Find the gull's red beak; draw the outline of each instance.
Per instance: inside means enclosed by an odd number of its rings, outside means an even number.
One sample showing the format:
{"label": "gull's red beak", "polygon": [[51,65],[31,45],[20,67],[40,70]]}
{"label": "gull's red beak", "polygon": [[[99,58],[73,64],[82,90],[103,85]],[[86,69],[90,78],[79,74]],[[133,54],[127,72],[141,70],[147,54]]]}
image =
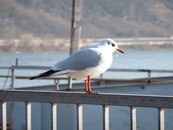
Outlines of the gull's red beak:
{"label": "gull's red beak", "polygon": [[116,50],[122,53],[125,53],[120,49],[119,48]]}

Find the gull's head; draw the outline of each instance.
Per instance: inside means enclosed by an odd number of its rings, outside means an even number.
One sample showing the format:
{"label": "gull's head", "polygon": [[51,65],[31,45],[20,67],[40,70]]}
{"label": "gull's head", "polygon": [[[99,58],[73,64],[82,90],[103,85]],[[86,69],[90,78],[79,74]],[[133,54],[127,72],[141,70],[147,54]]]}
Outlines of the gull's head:
{"label": "gull's head", "polygon": [[106,39],[104,40],[100,43],[100,45],[105,47],[109,49],[110,51],[115,52],[119,52],[124,53],[121,49],[120,50],[116,42],[111,39]]}

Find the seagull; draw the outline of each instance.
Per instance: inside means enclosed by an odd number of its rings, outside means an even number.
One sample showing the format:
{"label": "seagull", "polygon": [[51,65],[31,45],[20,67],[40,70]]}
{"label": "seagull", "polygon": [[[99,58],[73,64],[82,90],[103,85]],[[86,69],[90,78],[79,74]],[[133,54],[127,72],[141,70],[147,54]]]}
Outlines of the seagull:
{"label": "seagull", "polygon": [[83,49],[80,50],[72,54],[72,55],[65,59],[57,63],[53,66],[47,71],[32,77],[29,79],[31,80],[35,79],[49,76],[64,75],[68,75],[74,79],[79,80],[85,80],[85,92],[87,93],[91,93],[96,94],[98,93],[91,90],[90,82],[90,78],[95,77],[103,73],[104,72],[111,66],[113,58],[113,53],[115,52],[119,52],[124,53],[118,46],[116,42],[111,39],[105,39],[96,45]]}

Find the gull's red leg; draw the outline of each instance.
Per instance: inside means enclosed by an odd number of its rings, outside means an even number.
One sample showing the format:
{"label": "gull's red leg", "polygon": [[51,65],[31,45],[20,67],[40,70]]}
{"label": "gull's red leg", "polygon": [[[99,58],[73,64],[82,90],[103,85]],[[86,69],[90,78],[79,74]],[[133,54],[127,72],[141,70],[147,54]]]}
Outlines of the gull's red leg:
{"label": "gull's red leg", "polygon": [[88,76],[88,93],[98,94],[98,92],[95,92],[91,90],[90,81],[90,76]]}
{"label": "gull's red leg", "polygon": [[85,92],[88,93],[89,93],[88,90],[87,84],[87,80],[85,80]]}

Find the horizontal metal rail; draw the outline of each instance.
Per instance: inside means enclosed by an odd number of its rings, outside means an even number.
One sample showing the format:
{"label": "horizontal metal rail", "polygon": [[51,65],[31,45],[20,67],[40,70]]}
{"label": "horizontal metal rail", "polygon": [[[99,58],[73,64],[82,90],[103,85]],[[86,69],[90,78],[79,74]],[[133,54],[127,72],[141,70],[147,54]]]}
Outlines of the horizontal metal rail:
{"label": "horizontal metal rail", "polygon": [[[149,80],[147,79],[120,79],[106,78],[92,78],[92,80],[101,81],[109,81],[107,82],[111,81],[109,82],[115,81],[120,82],[124,81],[125,82],[146,82]],[[38,78],[41,80],[45,80],[43,79],[50,80],[68,80],[68,77],[60,77],[54,76],[56,77],[48,77]],[[32,77],[30,76],[15,76],[15,79],[29,79]],[[0,75],[0,78],[12,78],[12,76]],[[157,81],[161,81],[159,82],[164,81],[166,80],[156,79],[150,79],[154,82]],[[168,81],[167,79],[166,81]],[[172,81],[171,79],[170,81]]]}
{"label": "horizontal metal rail", "polygon": [[0,69],[23,69],[36,70],[44,70],[52,68],[49,66],[18,66],[20,65],[16,66],[15,65],[8,67],[4,66],[0,66]]}
{"label": "horizontal metal rail", "polygon": [[173,108],[173,96],[163,96],[143,95],[137,95],[117,94],[87,94],[79,92],[65,92],[49,91],[44,91],[16,90],[0,90],[0,101],[12,101],[31,102],[48,102],[55,103],[84,104],[106,105],[125,106],[147,107],[166,108]]}
{"label": "horizontal metal rail", "polygon": [[[66,77],[45,77],[43,78],[38,78],[40,79],[53,80],[68,80],[68,78]],[[32,77],[30,76],[15,76],[15,79],[29,79]],[[12,78],[12,76],[0,75],[0,78]]]}
{"label": "horizontal metal rail", "polygon": [[162,73],[173,73],[173,70],[165,70],[151,69],[127,69],[123,68],[125,69],[115,68],[111,68],[107,71],[114,71],[127,72],[149,72]]}
{"label": "horizontal metal rail", "polygon": [[[52,68],[49,66],[20,66],[18,65],[16,66],[17,65],[9,67],[0,66],[0,69],[10,69],[11,71],[11,76],[7,75],[9,76],[4,75],[0,75],[0,78],[11,78],[11,88],[14,88],[14,80],[17,79],[28,79],[31,77],[27,76],[15,76],[14,74],[14,70],[18,70],[16,69],[23,70],[21,69],[28,70],[43,70]],[[114,71],[119,72],[143,72],[147,73],[147,79],[131,79],[128,81],[132,81],[134,80],[135,82],[145,82],[149,83],[154,82],[151,78],[151,73],[173,73],[173,70],[162,70],[140,69],[124,69],[116,68],[112,68],[107,70],[109,72],[116,72]],[[68,78],[66,77],[46,77],[45,78],[41,78],[41,79],[58,80],[68,80]],[[103,75],[102,73],[99,79],[97,78],[92,80],[102,81],[106,81],[110,80],[114,81],[116,79],[103,79]],[[71,87],[70,88],[73,86],[71,85],[70,85]],[[159,81],[162,82],[164,81]],[[158,83],[158,80],[157,81]]]}
{"label": "horizontal metal rail", "polygon": [[32,126],[31,125],[31,103],[34,102],[43,102],[50,103],[51,105],[52,128],[52,130],[57,130],[57,103],[77,104],[77,129],[79,130],[83,130],[83,104],[103,105],[103,130],[109,130],[109,105],[118,106],[129,106],[130,108],[130,126],[131,130],[136,130],[137,128],[136,111],[136,107],[147,107],[158,108],[158,126],[159,130],[164,130],[164,108],[173,108],[173,96],[164,96],[142,95],[138,95],[116,94],[102,94],[104,93],[96,94],[92,94],[78,93],[68,92],[46,91],[34,91],[14,90],[0,90],[0,100],[2,104],[2,118],[3,130],[6,130],[7,117],[6,104],[8,101],[21,102],[25,102],[26,104],[26,128],[27,130],[31,130]]}

